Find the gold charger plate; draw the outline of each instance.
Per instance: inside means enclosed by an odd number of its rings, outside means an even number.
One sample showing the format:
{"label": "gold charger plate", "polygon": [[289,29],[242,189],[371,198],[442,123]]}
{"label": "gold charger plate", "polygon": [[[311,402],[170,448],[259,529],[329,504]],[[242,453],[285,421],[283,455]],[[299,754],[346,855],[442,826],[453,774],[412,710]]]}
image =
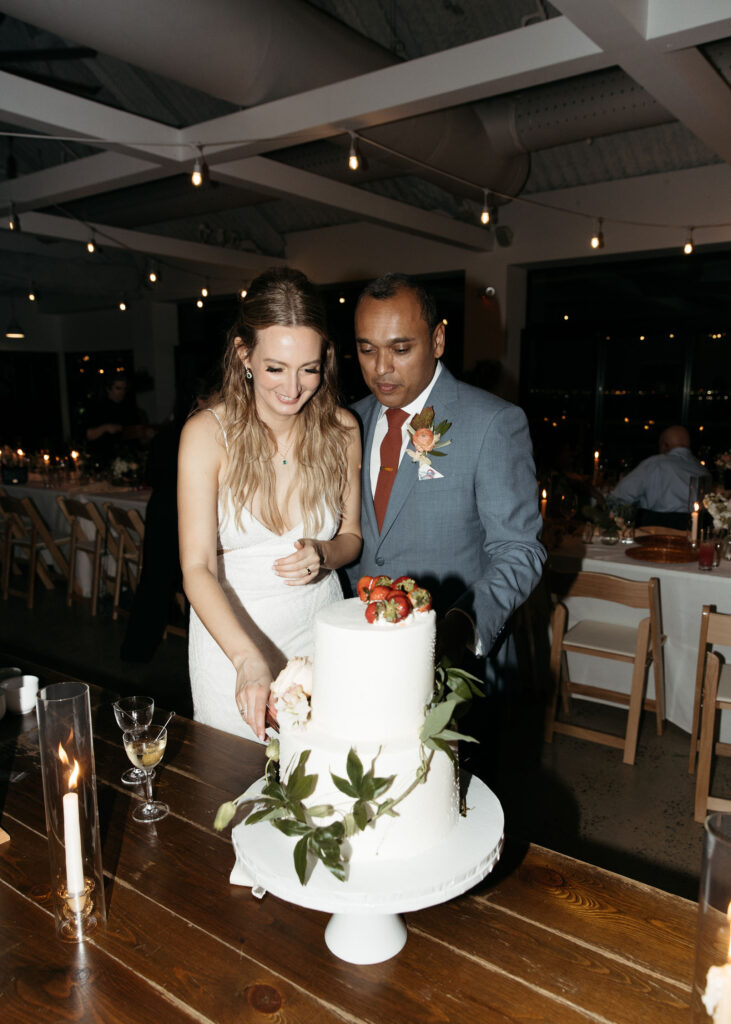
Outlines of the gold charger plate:
{"label": "gold charger plate", "polygon": [[642,538],[642,542],[628,547],[625,552],[627,556],[635,560],[658,563],[689,563],[697,560],[698,554],[684,538],[658,535],[653,537]]}

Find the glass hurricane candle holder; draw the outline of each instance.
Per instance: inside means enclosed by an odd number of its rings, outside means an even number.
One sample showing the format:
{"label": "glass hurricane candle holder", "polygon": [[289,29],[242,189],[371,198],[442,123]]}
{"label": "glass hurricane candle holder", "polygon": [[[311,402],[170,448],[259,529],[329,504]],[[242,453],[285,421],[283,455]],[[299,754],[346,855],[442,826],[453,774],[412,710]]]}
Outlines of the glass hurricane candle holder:
{"label": "glass hurricane candle holder", "polygon": [[57,935],[65,941],[80,942],[106,921],[106,915],[96,792],[96,781],[89,693],[89,687],[84,683],[64,682],[45,687],[38,694],[38,716],[39,740],[49,852],[52,894]]}
{"label": "glass hurricane candle holder", "polygon": [[706,818],[698,907],[698,919],[691,1019],[694,1024],[720,1024],[731,1019],[731,814],[713,813]]}

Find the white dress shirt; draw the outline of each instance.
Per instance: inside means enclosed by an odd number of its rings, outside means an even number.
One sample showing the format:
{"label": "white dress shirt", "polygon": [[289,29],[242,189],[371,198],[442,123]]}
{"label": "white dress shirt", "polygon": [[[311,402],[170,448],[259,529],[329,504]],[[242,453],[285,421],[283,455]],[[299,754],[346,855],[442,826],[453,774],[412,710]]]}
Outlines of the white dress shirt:
{"label": "white dress shirt", "polygon": [[[370,466],[371,495],[375,494],[380,468],[380,449],[388,429],[388,421],[386,415],[387,407],[381,404],[376,425],[371,449]],[[421,411],[428,403],[428,397],[441,372],[441,363],[437,361],[435,371],[429,385],[407,406],[401,407],[408,415],[402,427],[402,442],[399,460],[399,465],[410,440],[410,436],[407,430],[407,426],[414,415]]]}

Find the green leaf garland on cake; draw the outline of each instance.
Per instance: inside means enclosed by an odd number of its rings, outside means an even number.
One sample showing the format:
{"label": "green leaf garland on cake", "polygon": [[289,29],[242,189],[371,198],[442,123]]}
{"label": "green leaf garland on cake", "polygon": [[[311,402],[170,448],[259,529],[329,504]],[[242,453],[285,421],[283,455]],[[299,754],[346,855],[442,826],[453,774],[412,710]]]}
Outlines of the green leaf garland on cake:
{"label": "green leaf garland on cake", "polygon": [[[376,756],[366,771],[354,747],[349,750],[343,776],[331,773],[332,782],[338,790],[353,801],[348,810],[342,811],[329,804],[307,807],[303,802],[315,792],[319,776],[307,773],[306,766],[311,750],[303,751],[285,783],[280,781],[274,768],[279,759],[279,742],[273,739],[268,746],[264,788],[256,797],[246,799],[245,794],[220,806],[214,822],[214,829],[223,830],[233,819],[239,806],[251,806],[244,823],[248,825],[268,821],[286,836],[297,839],[293,853],[295,870],[302,885],[306,884],[309,869],[318,859],[339,881],[347,880],[347,861],[343,849],[344,841],[369,827],[377,828],[378,819],[383,816],[398,817],[397,807],[415,788],[426,780],[435,750],[444,751],[457,766],[456,741],[477,742],[452,727],[474,698],[483,696],[480,681],[468,672],[453,667],[446,659],[435,668],[434,690],[420,733],[419,764],[415,766],[413,782],[401,793],[380,798],[390,792],[395,776],[376,776]],[[290,664],[284,671],[288,693],[296,683],[297,675]],[[308,690],[311,676],[305,659],[298,659]],[[341,817],[324,825],[316,825],[317,818],[329,818],[336,814]]]}

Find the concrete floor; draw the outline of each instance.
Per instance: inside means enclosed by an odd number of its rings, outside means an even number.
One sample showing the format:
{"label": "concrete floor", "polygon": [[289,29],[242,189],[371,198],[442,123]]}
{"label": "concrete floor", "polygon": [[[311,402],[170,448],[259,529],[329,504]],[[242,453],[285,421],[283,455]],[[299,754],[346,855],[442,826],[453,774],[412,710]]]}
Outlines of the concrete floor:
{"label": "concrete floor", "polygon": [[[624,766],[619,750],[559,735],[550,746],[542,742],[543,700],[528,687],[502,736],[502,759],[495,787],[505,809],[507,832],[514,837],[529,840],[696,900],[704,829],[693,820],[694,776],[688,775],[689,736],[668,723],[662,737],[656,736],[653,716],[644,714],[636,765]],[[154,696],[159,706],[191,715],[186,641],[173,635],[161,643],[151,663],[133,664],[121,661],[119,651],[126,627],[124,618],[115,622],[106,614],[92,618],[87,605],[65,606],[60,586],[50,593],[38,587],[35,610],[29,612],[18,597],[0,603],[0,666],[15,664],[38,673],[47,683],[67,675],[123,693],[145,693]],[[623,714],[618,709],[578,703],[577,713],[595,727],[622,729]],[[714,785],[718,793],[731,792],[731,759],[720,758]]]}

